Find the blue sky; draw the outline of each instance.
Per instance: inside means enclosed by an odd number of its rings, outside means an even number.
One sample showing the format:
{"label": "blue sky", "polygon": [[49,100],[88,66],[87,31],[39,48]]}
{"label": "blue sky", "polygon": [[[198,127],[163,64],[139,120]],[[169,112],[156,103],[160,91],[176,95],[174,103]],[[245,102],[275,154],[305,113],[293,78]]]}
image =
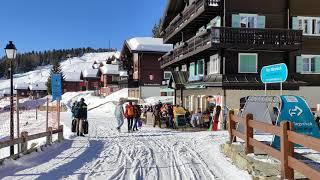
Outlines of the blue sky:
{"label": "blue sky", "polygon": [[1,2],[0,11],[0,56],[4,55],[3,49],[9,40],[13,40],[19,52],[25,52],[35,50],[59,49],[63,48],[82,47],[106,48],[110,39],[111,47],[121,49],[124,40],[135,36],[151,36],[151,31],[153,26],[162,16],[166,4],[166,0],[6,0]]}

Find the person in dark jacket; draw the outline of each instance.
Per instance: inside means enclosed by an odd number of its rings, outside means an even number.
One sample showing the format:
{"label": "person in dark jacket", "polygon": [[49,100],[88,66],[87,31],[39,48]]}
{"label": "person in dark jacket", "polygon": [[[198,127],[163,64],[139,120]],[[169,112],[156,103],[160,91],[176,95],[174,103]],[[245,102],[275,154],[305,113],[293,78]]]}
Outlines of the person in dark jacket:
{"label": "person in dark jacket", "polygon": [[134,108],[135,113],[134,111],[135,116],[134,114],[134,120],[133,131],[138,131],[138,121],[140,121],[141,111],[140,106],[139,105],[135,105]]}
{"label": "person in dark jacket", "polygon": [[75,111],[76,112],[77,124],[77,135],[80,136],[84,136],[83,131],[84,133],[83,128],[83,123],[86,119],[87,121],[87,104],[85,102],[84,98],[81,98],[80,102],[79,102],[77,107]]}
{"label": "person in dark jacket", "polygon": [[77,107],[78,103],[79,102],[75,101],[72,106],[71,111],[72,115],[72,119],[76,118],[75,117],[75,111]]}
{"label": "person in dark jacket", "polygon": [[161,109],[160,111],[161,107],[160,104],[156,104],[158,105],[155,105],[153,113],[154,119],[154,126],[152,127],[155,127],[158,121],[160,129],[161,127]]}
{"label": "person in dark jacket", "polygon": [[168,113],[169,123],[171,128],[175,128],[174,125],[173,117],[174,117],[173,109],[172,105],[168,105],[168,110],[167,108]]}

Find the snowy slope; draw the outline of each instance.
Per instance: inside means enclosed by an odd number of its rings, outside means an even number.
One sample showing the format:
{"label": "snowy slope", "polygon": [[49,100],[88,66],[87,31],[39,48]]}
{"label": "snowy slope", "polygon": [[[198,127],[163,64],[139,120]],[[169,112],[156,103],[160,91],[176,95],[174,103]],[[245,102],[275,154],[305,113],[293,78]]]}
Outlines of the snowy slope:
{"label": "snowy slope", "polygon": [[[85,54],[81,57],[76,57],[70,58],[62,62],[61,65],[63,72],[81,72],[81,70],[92,67],[93,62],[97,61],[101,61],[105,60],[110,57],[114,56],[118,57],[120,56],[120,52],[105,52],[103,53],[89,53]],[[21,74],[18,74],[14,75],[14,83],[29,83],[42,82],[46,82],[50,74],[51,65],[46,65],[48,66],[42,66],[37,68],[36,70]],[[0,90],[2,90],[10,87],[10,80],[0,80]]]}

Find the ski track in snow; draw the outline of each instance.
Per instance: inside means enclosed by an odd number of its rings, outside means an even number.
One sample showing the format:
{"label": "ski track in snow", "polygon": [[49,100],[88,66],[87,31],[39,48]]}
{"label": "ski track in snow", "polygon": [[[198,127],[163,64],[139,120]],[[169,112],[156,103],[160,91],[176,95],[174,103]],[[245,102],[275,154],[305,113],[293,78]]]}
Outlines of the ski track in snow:
{"label": "ski track in snow", "polygon": [[[143,126],[142,129],[134,133],[127,133],[127,123],[122,128],[123,132],[119,133],[115,130],[116,122],[111,112],[115,106],[109,103],[89,112],[90,131],[88,137],[74,137],[45,151],[25,156],[18,161],[8,162],[13,164],[19,162],[24,165],[16,166],[5,165],[0,171],[0,179],[111,179],[139,179],[160,179],[167,180],[174,179],[178,180],[217,179],[251,179],[247,173],[239,170],[229,162],[224,157],[219,150],[219,145],[227,141],[228,137],[227,132],[179,132]],[[71,123],[71,119],[65,119],[63,123],[67,125]]]}

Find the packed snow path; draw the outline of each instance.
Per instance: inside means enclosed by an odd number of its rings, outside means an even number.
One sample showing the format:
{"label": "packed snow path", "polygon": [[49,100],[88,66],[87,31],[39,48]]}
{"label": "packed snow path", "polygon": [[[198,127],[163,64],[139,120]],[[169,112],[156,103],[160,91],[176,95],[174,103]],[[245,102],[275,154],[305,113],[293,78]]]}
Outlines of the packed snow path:
{"label": "packed snow path", "polygon": [[[149,127],[144,127],[139,131],[135,133],[127,133],[127,124],[125,123],[122,129],[123,133],[119,133],[115,130],[116,122],[112,116],[113,107],[109,104],[89,112],[90,134],[86,137],[73,137],[63,143],[55,145],[40,153],[34,153],[28,156],[24,156],[18,161],[12,161],[3,167],[0,167],[0,179],[110,179],[151,179],[149,180],[162,179],[166,180],[173,179],[202,179],[252,179],[247,173],[239,170],[229,162],[225,158],[219,151],[219,145],[227,140],[227,132],[176,132],[164,129],[160,129]],[[67,120],[64,124],[69,124],[71,120]],[[67,113],[64,118],[68,118]]]}

